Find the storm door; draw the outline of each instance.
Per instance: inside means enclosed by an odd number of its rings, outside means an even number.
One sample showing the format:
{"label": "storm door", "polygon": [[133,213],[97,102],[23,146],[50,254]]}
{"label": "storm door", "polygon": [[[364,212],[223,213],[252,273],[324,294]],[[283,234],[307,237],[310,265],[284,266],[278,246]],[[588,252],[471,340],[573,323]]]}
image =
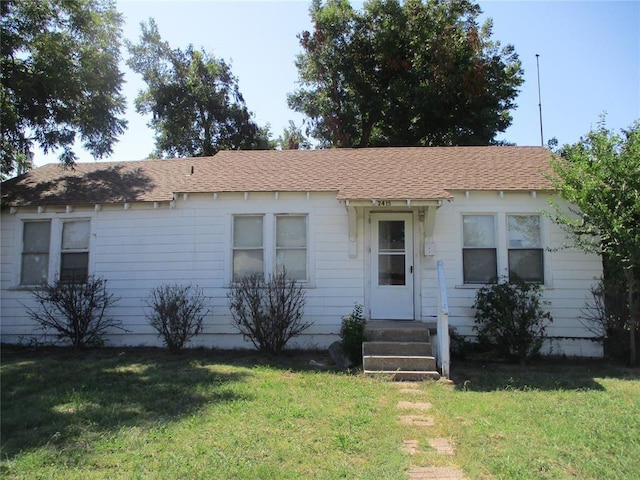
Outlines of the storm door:
{"label": "storm door", "polygon": [[373,213],[371,217],[371,319],[406,320],[414,318],[413,245],[412,213]]}

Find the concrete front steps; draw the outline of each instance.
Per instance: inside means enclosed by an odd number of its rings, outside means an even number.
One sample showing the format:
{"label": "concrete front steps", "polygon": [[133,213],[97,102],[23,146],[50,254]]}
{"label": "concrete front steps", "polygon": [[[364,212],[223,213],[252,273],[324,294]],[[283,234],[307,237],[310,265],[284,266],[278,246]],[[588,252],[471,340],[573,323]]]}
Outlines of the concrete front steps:
{"label": "concrete front steps", "polygon": [[430,325],[425,323],[412,321],[372,321],[366,322],[365,335],[366,340],[363,344],[363,368],[365,376],[381,375],[396,380],[416,381],[429,378],[436,379],[440,378],[430,340]]}

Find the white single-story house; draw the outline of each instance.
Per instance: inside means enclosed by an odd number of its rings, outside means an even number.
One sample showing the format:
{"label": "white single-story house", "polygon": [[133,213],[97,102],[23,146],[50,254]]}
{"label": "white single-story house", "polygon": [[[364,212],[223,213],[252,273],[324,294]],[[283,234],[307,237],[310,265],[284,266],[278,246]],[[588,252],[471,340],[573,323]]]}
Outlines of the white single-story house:
{"label": "white single-story house", "polygon": [[[478,288],[496,278],[514,274],[544,285],[544,296],[554,320],[546,332],[551,338],[546,350],[559,355],[602,356],[602,348],[578,318],[602,269],[600,258],[566,247],[565,233],[544,214],[551,192],[549,153],[544,147],[422,147],[268,151],[222,151],[212,157],[106,163],[78,163],[72,171],[52,163],[2,183],[1,246],[1,334],[3,343],[27,342],[32,336],[46,340],[27,314],[27,307],[34,305],[31,290],[44,280],[51,282],[78,273],[106,278],[109,290],[120,299],[110,314],[122,321],[127,332],[115,330],[106,338],[110,345],[162,345],[148,321],[146,300],[152,288],[165,283],[188,283],[201,287],[208,301],[204,332],[192,341],[192,345],[225,348],[252,347],[234,328],[226,294],[235,278],[254,271],[267,275],[282,267],[304,285],[306,296],[305,319],[313,324],[292,346],[322,349],[338,339],[342,316],[351,312],[355,304],[363,304],[367,320],[407,320],[434,323],[443,293],[448,304],[449,323],[461,335],[473,335],[473,302]],[[438,263],[446,282],[439,287]]]}

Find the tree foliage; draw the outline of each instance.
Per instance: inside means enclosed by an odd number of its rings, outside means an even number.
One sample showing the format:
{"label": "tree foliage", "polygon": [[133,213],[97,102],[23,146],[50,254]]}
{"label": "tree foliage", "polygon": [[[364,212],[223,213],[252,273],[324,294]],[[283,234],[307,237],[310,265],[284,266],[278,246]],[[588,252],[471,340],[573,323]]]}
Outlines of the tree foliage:
{"label": "tree foliage", "polygon": [[108,156],[116,139],[125,129],[126,121],[118,116],[125,111],[125,99],[121,93],[123,77],[118,67],[122,17],[116,10],[112,0],[4,0],[0,2],[1,20],[0,44],[2,85],[0,90],[1,118],[1,174],[10,174],[17,164],[29,164],[35,145],[47,152],[62,149],[60,160],[64,165],[73,165],[77,157],[73,150],[74,143],[79,135],[85,149],[97,158]]}
{"label": "tree foliage", "polygon": [[635,364],[635,335],[640,322],[640,227],[640,138],[640,122],[636,121],[630,128],[619,135],[607,129],[603,118],[596,129],[590,132],[576,144],[564,146],[559,155],[554,158],[553,166],[556,176],[555,185],[561,197],[577,208],[567,208],[555,203],[555,219],[571,236],[579,247],[586,251],[602,254],[620,265],[625,279],[630,316],[628,327],[630,334],[630,362]]}
{"label": "tree foliage", "polygon": [[467,0],[408,0],[401,4],[398,0],[368,0],[361,11],[354,10],[347,0],[314,0],[310,10],[314,31],[304,31],[298,37],[303,50],[296,60],[301,88],[288,96],[289,107],[308,116],[309,134],[320,141],[320,145],[343,147],[426,145],[484,145],[492,143],[497,133],[506,130],[512,119],[509,111],[515,107],[514,100],[523,81],[521,64],[512,45],[501,47],[499,42],[491,40],[492,24],[490,20],[479,26],[480,7]]}
{"label": "tree foliage", "polygon": [[253,120],[238,87],[238,81],[225,61],[211,56],[203,50],[195,50],[191,44],[186,50],[172,49],[167,42],[162,40],[157,25],[152,18],[147,24],[141,22],[141,34],[138,45],[127,41],[130,57],[127,62],[133,71],[141,75],[148,87],[140,92],[135,101],[137,113],[152,115],[149,125],[155,132],[155,157],[210,156],[223,149],[262,149],[273,148],[268,139],[268,128],[260,128]]}
{"label": "tree foliage", "polygon": [[288,126],[284,128],[283,133],[277,140],[276,142],[279,148],[283,150],[306,150],[311,149],[311,144],[303,132],[301,128],[296,125],[294,121],[290,120],[289,119]]}

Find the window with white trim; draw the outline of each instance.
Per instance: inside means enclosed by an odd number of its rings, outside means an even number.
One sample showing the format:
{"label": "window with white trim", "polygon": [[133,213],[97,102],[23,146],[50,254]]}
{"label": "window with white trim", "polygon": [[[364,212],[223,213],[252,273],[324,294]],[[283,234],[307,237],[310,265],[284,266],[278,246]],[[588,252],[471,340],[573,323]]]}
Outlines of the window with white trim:
{"label": "window with white trim", "polygon": [[236,281],[245,276],[256,274],[264,274],[264,250],[263,215],[242,215],[233,217],[233,280]]}
{"label": "window with white trim", "polygon": [[20,285],[37,285],[47,281],[49,272],[49,258],[51,235],[51,220],[46,221],[24,221],[23,226],[21,268]]}
{"label": "window with white trim", "polygon": [[237,281],[246,275],[261,274],[267,276],[273,273],[285,271],[288,277],[298,281],[308,281],[309,277],[308,268],[308,216],[304,214],[266,214],[262,215],[233,215],[232,280]]}
{"label": "window with white trim", "polygon": [[491,215],[463,215],[463,280],[465,284],[472,284],[495,283],[497,279],[497,253],[495,220],[495,216]]}
{"label": "window with white trim", "polygon": [[509,279],[512,280],[517,277],[524,281],[534,283],[544,283],[544,266],[540,215],[507,215],[508,247],[508,263]]}
{"label": "window with white trim", "polygon": [[23,286],[37,286],[44,282],[53,282],[57,280],[63,283],[86,283],[89,274],[90,232],[90,220],[64,219],[54,219],[43,220],[24,220],[22,224],[22,245],[19,284]]}
{"label": "window with white trim", "polygon": [[307,281],[307,217],[303,215],[276,215],[276,243],[275,247],[276,257],[276,271],[279,272],[285,271],[287,276],[295,280],[302,281]]}
{"label": "window with white trim", "polygon": [[84,283],[88,280],[89,257],[90,221],[65,221],[62,226],[61,256],[60,265],[60,282],[65,283]]}

